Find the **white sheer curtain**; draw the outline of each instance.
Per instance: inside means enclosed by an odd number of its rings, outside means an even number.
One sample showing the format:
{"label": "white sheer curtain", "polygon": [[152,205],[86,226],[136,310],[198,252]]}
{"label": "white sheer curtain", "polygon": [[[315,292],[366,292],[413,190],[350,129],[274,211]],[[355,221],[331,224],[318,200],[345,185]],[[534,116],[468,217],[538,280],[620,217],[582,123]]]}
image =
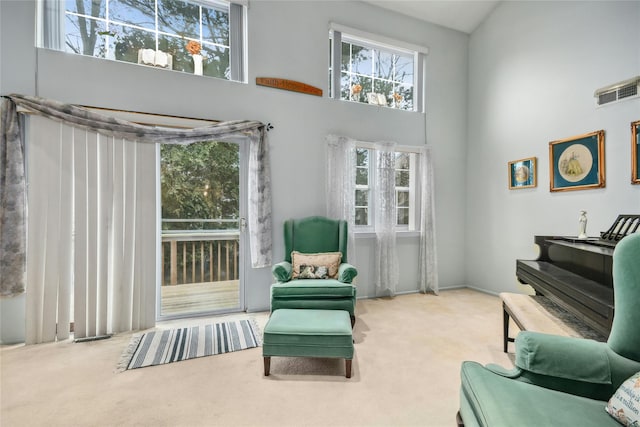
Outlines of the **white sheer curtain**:
{"label": "white sheer curtain", "polygon": [[73,300],[74,337],[78,338],[98,336],[122,331],[148,328],[155,324],[156,261],[158,257],[157,236],[156,145],[134,142],[72,127],[43,117],[29,116],[27,162],[28,189],[27,296],[26,343],[31,344],[69,338],[70,308]]}
{"label": "white sheer curtain", "polygon": [[395,173],[395,150],[396,144],[392,142],[375,143],[375,170],[373,195],[374,199],[374,222],[376,238],[375,283],[378,294],[387,294],[391,296],[395,295],[399,279],[398,260],[396,246],[396,214]]}
{"label": "white sheer curtain", "polygon": [[332,135],[326,137],[327,145],[327,174],[326,185],[327,217],[346,220],[348,225],[348,238],[347,251],[349,259],[355,260],[355,241],[354,237],[355,223],[355,203],[356,141],[347,137]]}
{"label": "white sheer curtain", "polygon": [[421,191],[420,258],[420,290],[423,292],[431,292],[438,294],[439,290],[437,266],[436,245],[435,214],[434,174],[432,160],[432,155],[430,147],[421,147],[420,154],[420,185]]}
{"label": "white sheer curtain", "polygon": [[[376,291],[378,295],[396,295],[399,279],[399,274],[396,241],[396,225],[395,158],[396,142],[383,142],[375,143],[358,141],[344,136],[330,135],[326,138],[328,147],[327,188],[327,216],[346,219],[349,223],[349,243],[354,246],[353,232],[355,225],[355,190],[356,152],[358,144],[369,148],[373,167],[370,182],[374,223],[376,238],[376,257],[374,261]],[[420,230],[419,259],[420,291],[438,293],[438,281],[436,249],[434,191],[434,176],[431,151],[429,147],[424,146],[418,149],[419,169],[420,212],[419,223]],[[348,250],[353,254],[353,248]]]}

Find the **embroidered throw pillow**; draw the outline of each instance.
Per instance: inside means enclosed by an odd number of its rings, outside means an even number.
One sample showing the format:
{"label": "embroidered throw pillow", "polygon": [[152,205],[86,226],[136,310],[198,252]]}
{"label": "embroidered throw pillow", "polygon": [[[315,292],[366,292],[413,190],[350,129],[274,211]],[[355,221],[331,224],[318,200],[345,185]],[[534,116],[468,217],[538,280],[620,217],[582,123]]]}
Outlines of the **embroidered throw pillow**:
{"label": "embroidered throw pillow", "polygon": [[292,264],[293,268],[292,279],[336,279],[341,261],[342,254],[339,252],[326,253],[308,254],[292,251]]}
{"label": "embroidered throw pillow", "polygon": [[640,426],[640,371],[625,381],[618,389],[609,401],[605,409],[610,415],[623,425],[628,427],[635,426]]}

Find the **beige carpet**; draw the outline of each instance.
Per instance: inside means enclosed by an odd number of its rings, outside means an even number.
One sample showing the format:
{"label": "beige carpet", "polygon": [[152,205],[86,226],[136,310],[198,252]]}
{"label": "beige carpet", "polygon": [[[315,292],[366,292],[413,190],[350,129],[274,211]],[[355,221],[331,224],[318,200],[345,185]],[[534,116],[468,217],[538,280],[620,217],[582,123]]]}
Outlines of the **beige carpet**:
{"label": "beige carpet", "polygon": [[[467,360],[511,366],[510,358],[502,352],[501,304],[499,298],[467,289],[442,291],[439,296],[415,294],[388,299],[358,300],[357,305],[357,322],[354,330],[355,350],[352,379],[344,378],[344,361],[327,359],[272,358],[271,377],[264,377],[261,348],[253,349],[116,373],[115,368],[122,351],[129,341],[131,334],[120,334],[107,340],[76,344],[69,342],[28,346],[4,346],[0,353],[0,423],[1,427],[24,426],[346,426],[453,426],[458,405],[460,362]],[[267,321],[267,313],[252,314],[262,327]],[[173,327],[181,322],[172,321],[158,327]],[[194,319],[182,323],[207,322],[211,319]]]}

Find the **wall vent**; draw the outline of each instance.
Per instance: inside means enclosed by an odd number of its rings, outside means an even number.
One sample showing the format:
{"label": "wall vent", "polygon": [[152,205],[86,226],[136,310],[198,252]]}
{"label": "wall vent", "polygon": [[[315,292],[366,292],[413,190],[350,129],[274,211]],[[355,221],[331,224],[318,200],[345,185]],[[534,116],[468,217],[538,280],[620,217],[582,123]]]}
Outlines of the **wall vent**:
{"label": "wall vent", "polygon": [[614,102],[632,98],[638,97],[640,93],[640,76],[601,88],[595,91],[594,96],[598,105],[600,106]]}

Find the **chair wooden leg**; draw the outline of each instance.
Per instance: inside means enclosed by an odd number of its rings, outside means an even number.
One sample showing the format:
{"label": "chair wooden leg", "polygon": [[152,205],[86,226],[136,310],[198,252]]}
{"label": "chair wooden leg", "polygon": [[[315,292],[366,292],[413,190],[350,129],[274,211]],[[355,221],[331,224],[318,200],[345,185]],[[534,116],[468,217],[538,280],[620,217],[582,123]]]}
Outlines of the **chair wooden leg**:
{"label": "chair wooden leg", "polygon": [[265,376],[269,376],[270,370],[270,362],[271,358],[272,357],[266,356],[264,358],[264,374]]}
{"label": "chair wooden leg", "polygon": [[355,323],[356,319],[355,316],[350,316],[351,322],[351,326],[353,330]]}
{"label": "chair wooden leg", "polygon": [[352,364],[352,359],[345,359],[345,364],[346,378],[351,378]]}
{"label": "chair wooden leg", "polygon": [[459,410],[456,415],[456,419],[457,427],[464,427],[464,423],[462,419]]}

